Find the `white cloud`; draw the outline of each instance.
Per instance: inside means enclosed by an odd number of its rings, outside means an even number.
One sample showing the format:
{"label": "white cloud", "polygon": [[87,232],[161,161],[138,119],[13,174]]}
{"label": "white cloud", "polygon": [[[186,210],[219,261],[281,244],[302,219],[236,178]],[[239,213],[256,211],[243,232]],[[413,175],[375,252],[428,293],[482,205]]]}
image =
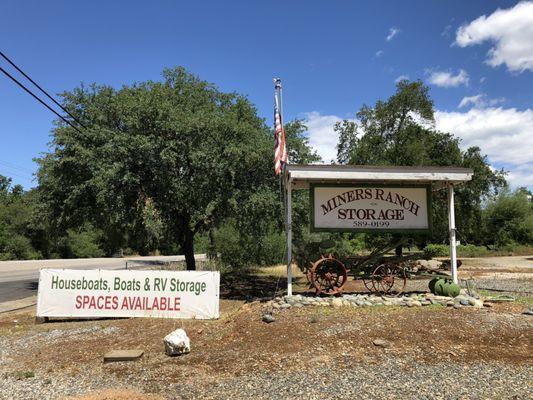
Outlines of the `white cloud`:
{"label": "white cloud", "polygon": [[452,25],[450,24],[446,26],[445,26],[444,30],[441,32],[441,36],[448,37],[450,36],[450,32],[452,28]]}
{"label": "white cloud", "polygon": [[402,75],[398,76],[395,80],[395,83],[397,83],[401,81],[402,80],[409,80],[409,76],[407,75]]}
{"label": "white cloud", "polygon": [[477,95],[464,97],[459,104],[458,108],[468,107],[466,106],[471,105],[477,108],[483,108],[500,104],[505,102],[507,100],[503,98],[490,99],[484,94],[479,94]]}
{"label": "white cloud", "polygon": [[464,97],[463,98],[460,103],[459,102],[458,108],[462,108],[467,106],[470,104],[475,106],[479,106],[482,101],[483,96],[484,95],[480,94],[479,95]]}
{"label": "white cloud", "polygon": [[454,76],[451,72],[441,71],[434,71],[430,73],[429,80],[430,83],[440,87],[446,87],[444,88],[452,87],[456,87],[460,85],[468,86],[469,81],[469,77],[468,73],[464,70],[460,69],[458,74]]}
{"label": "white cloud", "polygon": [[473,108],[466,112],[453,112],[437,111],[435,116],[437,129],[445,132],[449,132],[462,139],[462,147],[479,146],[482,152],[487,155],[492,163],[507,165],[519,168],[533,167],[533,109],[527,109],[523,111],[512,108],[506,109],[500,107],[480,109]]}
{"label": "white cloud", "polygon": [[486,63],[494,67],[505,64],[510,72],[522,72],[528,70],[533,71],[533,2],[525,1],[517,4],[512,8],[502,10],[498,9],[489,16],[483,15],[471,22],[462,26],[457,30],[455,43],[461,47],[465,47],[480,44],[486,41],[494,42],[494,46],[489,51]]}
{"label": "white cloud", "polygon": [[386,41],[390,41],[402,31],[400,29],[395,27],[391,27],[389,30],[389,33],[386,38]]}
{"label": "white cloud", "polygon": [[378,50],[375,54],[376,57],[381,57],[384,53],[384,51],[382,50]]}
{"label": "white cloud", "polygon": [[507,175],[507,179],[513,187],[521,187],[519,186],[533,187],[533,161],[532,163],[528,163],[511,170]]}
{"label": "white cloud", "polygon": [[[509,171],[508,180],[514,186],[533,186],[533,109],[527,109],[522,111],[512,108],[473,108],[464,112],[458,112],[436,111],[436,128],[444,132],[448,132],[461,139],[461,147],[465,149],[471,146],[476,146],[480,147],[482,154],[486,154],[492,164],[504,166]],[[336,159],[336,146],[338,142],[338,136],[333,129],[336,122],[343,121],[341,117],[334,115],[323,115],[315,111],[303,114],[307,122],[310,145],[315,149],[326,163]]]}
{"label": "white cloud", "polygon": [[334,115],[321,115],[319,112],[313,111],[304,114],[305,123],[308,128],[309,142],[312,148],[316,150],[324,162],[329,163],[336,160],[337,154],[338,135],[333,129],[336,122],[339,122],[343,120],[342,118]]}

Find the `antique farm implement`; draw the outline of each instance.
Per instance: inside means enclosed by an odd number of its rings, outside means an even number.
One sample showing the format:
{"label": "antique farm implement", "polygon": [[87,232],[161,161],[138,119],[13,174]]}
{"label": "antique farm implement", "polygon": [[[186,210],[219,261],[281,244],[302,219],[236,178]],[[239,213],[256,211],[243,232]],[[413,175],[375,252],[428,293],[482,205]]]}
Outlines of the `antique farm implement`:
{"label": "antique farm implement", "polygon": [[[352,256],[341,258],[333,254],[323,255],[311,265],[307,272],[307,277],[310,284],[315,290],[317,294],[333,295],[341,293],[349,275],[362,281],[368,291],[389,295],[400,295],[405,288],[407,279],[411,279],[417,276],[436,276],[435,271],[424,268],[417,264],[417,259],[421,255],[393,256],[387,254],[393,249],[408,242],[408,239],[402,239],[396,242],[381,246],[368,255],[362,256]],[[445,266],[446,262],[441,264]]]}

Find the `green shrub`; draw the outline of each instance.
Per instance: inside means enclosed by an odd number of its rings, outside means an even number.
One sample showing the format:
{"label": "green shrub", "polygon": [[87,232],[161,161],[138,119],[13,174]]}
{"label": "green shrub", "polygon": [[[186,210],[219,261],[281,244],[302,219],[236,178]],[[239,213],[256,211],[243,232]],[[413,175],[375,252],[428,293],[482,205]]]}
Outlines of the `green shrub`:
{"label": "green shrub", "polygon": [[487,221],[488,237],[489,241],[499,247],[518,244],[527,245],[533,245],[533,204],[529,198],[529,193],[525,188],[520,188],[513,192],[503,192],[488,204],[485,213],[485,217]]}
{"label": "green shrub", "polygon": [[101,257],[105,255],[105,252],[100,248],[99,243],[101,235],[100,232],[88,225],[79,230],[69,230],[67,233],[66,244],[69,257],[80,258],[84,258]]}
{"label": "green shrub", "polygon": [[229,224],[225,224],[218,229],[215,234],[215,240],[217,252],[220,254],[221,261],[225,264],[235,267],[244,265],[249,260],[241,243],[238,230],[233,226]]}
{"label": "green shrub", "polygon": [[492,255],[490,250],[487,247],[483,246],[477,246],[469,244],[465,245],[463,245],[457,246],[457,253],[458,257],[482,257]]}
{"label": "green shrub", "polygon": [[424,256],[428,258],[439,257],[445,257],[449,256],[449,246],[444,244],[429,244],[423,249],[424,253]]}
{"label": "green shrub", "polygon": [[41,258],[41,254],[33,248],[30,241],[27,237],[20,235],[15,235],[4,238],[3,243],[0,243],[0,260],[20,260],[37,259]]}

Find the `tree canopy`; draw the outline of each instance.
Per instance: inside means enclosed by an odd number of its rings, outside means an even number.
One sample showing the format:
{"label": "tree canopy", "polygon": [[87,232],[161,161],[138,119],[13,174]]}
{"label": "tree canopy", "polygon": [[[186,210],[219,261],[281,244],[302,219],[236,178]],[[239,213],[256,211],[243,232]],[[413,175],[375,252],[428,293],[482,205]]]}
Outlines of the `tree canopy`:
{"label": "tree canopy", "polygon": [[181,68],[164,70],[162,82],[149,81],[116,89],[106,86],[80,87],[64,94],[65,105],[88,129],[81,133],[61,123],[54,129],[50,152],[39,160],[41,167],[38,175],[41,192],[60,230],[89,222],[104,231],[111,248],[120,248],[128,238],[138,248],[147,249],[176,240],[185,254],[189,268],[194,268],[194,235],[218,224],[268,187],[275,184],[270,166],[272,157],[270,131],[256,113],[254,106],[244,97],[235,93],[225,93]]}
{"label": "tree canopy", "polygon": [[[59,120],[54,127],[49,152],[39,158],[38,186],[27,192],[6,177],[0,176],[0,259],[91,257],[113,254],[122,249],[126,254],[141,253],[185,254],[189,269],[195,268],[194,251],[218,254],[225,265],[236,267],[286,262],[282,188],[273,168],[273,133],[246,97],[235,93],[226,93],[182,68],[164,70],[161,81],[148,81],[118,88],[99,85],[82,86],[63,94],[63,105],[88,128],[77,130]],[[340,121],[334,128],[339,133],[338,162],[345,164],[462,166],[474,169],[474,180],[455,189],[458,238],[464,243],[499,247],[533,244],[532,194],[522,189],[512,192],[507,189],[503,171],[494,171],[478,147],[463,149],[458,138],[435,129],[433,103],[423,82],[400,81],[391,97],[372,106],[364,105],[357,114],[357,119]],[[295,257],[299,262],[313,255],[322,236],[309,233],[309,197],[306,191],[294,191],[293,196],[293,234]],[[295,120],[285,124],[290,163],[306,164],[321,160],[309,145],[305,121]],[[433,231],[431,237],[419,237],[419,244],[447,241],[446,191],[433,193]],[[372,246],[387,237],[343,234],[335,234],[338,253],[347,255]]]}
{"label": "tree canopy", "polygon": [[[357,114],[357,122],[346,120],[336,124],[335,129],[339,133],[338,156],[338,163],[381,165],[432,166],[452,166],[473,168],[474,173],[472,181],[457,189],[456,199],[458,232],[463,239],[477,243],[484,242],[478,227],[482,217],[481,212],[483,204],[490,196],[501,191],[506,185],[504,171],[494,171],[478,147],[471,147],[463,151],[460,147],[460,139],[455,137],[450,133],[441,132],[435,129],[433,102],[429,95],[429,88],[420,81],[411,82],[403,79],[397,85],[395,94],[385,101],[377,101],[373,108],[365,104]],[[446,239],[447,221],[444,192],[436,192],[434,196],[433,222],[434,222],[433,240],[442,241]]]}
{"label": "tree canopy", "polygon": [[[107,86],[80,87],[63,94],[65,107],[88,128],[81,133],[61,123],[54,129],[50,152],[40,159],[39,190],[57,230],[61,231],[88,223],[102,231],[106,239],[108,253],[129,244],[145,252],[155,248],[164,249],[176,241],[187,260],[188,268],[194,269],[194,238],[197,233],[206,232],[239,215],[238,229],[252,234],[281,219],[278,180],[272,172],[273,146],[272,132],[258,116],[255,107],[242,95],[221,92],[218,88],[181,68],[164,70],[162,82],[147,81],[115,90]],[[305,162],[315,157],[302,134],[304,128],[301,121],[294,121],[286,126],[291,159]]]}

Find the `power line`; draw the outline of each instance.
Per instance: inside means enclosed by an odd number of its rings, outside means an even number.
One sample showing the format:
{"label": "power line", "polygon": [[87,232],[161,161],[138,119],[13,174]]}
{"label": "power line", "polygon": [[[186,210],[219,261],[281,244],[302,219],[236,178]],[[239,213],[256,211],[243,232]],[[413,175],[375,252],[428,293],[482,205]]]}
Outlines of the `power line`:
{"label": "power line", "polygon": [[32,79],[23,71],[12,61],[2,52],[0,50],[0,55],[19,72],[25,77],[42,92],[51,100],[65,112],[75,121],[81,126],[86,129],[88,129],[83,124],[66,109],[50,95],[39,85]]}
{"label": "power line", "polygon": [[[7,177],[13,177],[13,176],[26,180],[30,180],[31,182],[34,178],[35,177],[24,174],[20,174],[15,172],[10,172],[5,170],[3,170],[8,172],[2,173],[0,173],[0,175],[6,176]],[[0,172],[1,171],[4,169],[0,168]]]}
{"label": "power line", "polygon": [[13,169],[18,170],[24,173],[33,173],[33,171],[29,169],[15,164],[0,160],[0,165],[4,165],[5,167]]}
{"label": "power line", "polygon": [[4,73],[7,76],[25,91],[56,115],[65,122],[77,131],[83,134],[77,127],[65,118],[62,116],[52,108],[41,99],[28,89],[21,83],[15,78],[11,75],[5,70],[1,67],[0,68],[0,72]]}

